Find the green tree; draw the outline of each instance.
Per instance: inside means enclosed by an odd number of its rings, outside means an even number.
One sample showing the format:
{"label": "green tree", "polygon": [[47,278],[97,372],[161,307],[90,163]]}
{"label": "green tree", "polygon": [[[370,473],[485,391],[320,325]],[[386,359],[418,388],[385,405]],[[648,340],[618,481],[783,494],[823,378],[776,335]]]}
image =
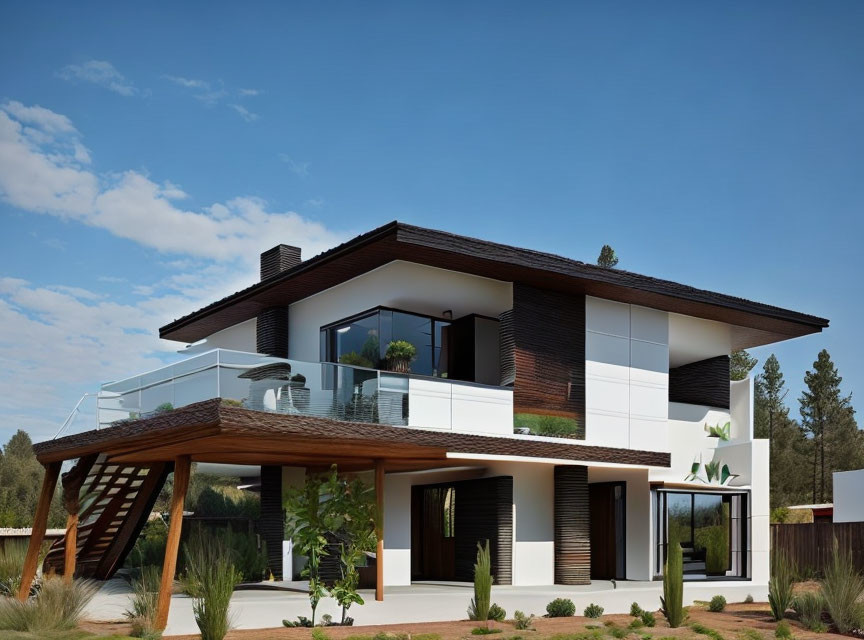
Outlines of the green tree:
{"label": "green tree", "polygon": [[862,462],[862,437],[857,428],[851,403],[851,395],[842,395],[840,387],[842,380],[826,349],[819,352],[812,370],[806,372],[804,379],[807,388],[800,396],[800,410],[803,428],[812,441],[811,461],[812,467],[812,502],[823,503],[831,500],[832,491],[831,472],[854,468]]}
{"label": "green tree", "polygon": [[597,265],[606,268],[613,268],[617,266],[619,260],[613,248],[609,244],[604,244],[598,257],[597,261]]}
{"label": "green tree", "polygon": [[735,350],[730,357],[730,379],[734,381],[742,380],[746,379],[750,371],[755,367],[758,362],[756,358],[751,356],[746,350]]}
{"label": "green tree", "polygon": [[[0,527],[31,527],[33,520],[44,474],[44,467],[38,462],[32,448],[32,441],[25,431],[19,430],[6,444],[0,457]],[[56,490],[49,513],[48,527],[65,527],[65,512],[60,501],[60,491]]]}

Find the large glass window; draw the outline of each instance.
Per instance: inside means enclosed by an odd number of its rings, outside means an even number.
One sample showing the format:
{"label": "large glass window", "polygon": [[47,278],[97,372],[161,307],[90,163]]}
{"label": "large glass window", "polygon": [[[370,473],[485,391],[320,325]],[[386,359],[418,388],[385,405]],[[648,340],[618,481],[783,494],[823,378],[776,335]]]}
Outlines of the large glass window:
{"label": "large glass window", "polygon": [[670,544],[678,543],[682,546],[685,580],[739,577],[746,577],[746,494],[666,491],[657,491],[655,502],[655,529],[657,542],[655,573],[661,576]]}
{"label": "large glass window", "polygon": [[416,348],[416,357],[410,364],[410,371],[416,374],[447,377],[447,336],[450,322],[426,316],[384,308],[380,308],[321,329],[322,360],[372,368],[387,369],[386,354],[388,346],[392,341],[407,341]]}

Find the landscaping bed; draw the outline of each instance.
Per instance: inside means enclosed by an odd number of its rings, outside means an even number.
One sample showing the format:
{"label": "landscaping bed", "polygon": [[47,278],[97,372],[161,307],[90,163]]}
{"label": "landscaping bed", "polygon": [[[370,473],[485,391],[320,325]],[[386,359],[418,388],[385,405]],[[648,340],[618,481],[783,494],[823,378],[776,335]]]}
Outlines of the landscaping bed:
{"label": "landscaping bed", "polygon": [[[502,632],[491,635],[498,640],[528,639],[581,640],[607,639],[619,637],[640,640],[671,638],[685,638],[697,640],[718,640],[692,630],[689,625],[701,625],[716,632],[726,640],[759,640],[753,631],[765,640],[773,639],[778,624],[772,621],[769,606],[763,603],[729,604],[723,612],[714,613],[701,606],[690,607],[686,625],[676,629],[669,628],[660,613],[656,614],[657,622],[655,627],[627,628],[635,618],[625,614],[605,615],[598,619],[591,619],[579,616],[556,618],[537,617],[532,624],[535,630],[517,630],[508,622],[489,624]],[[346,627],[331,627],[317,628],[332,640],[372,640],[378,634],[407,639],[408,635],[414,640],[459,640],[479,637],[471,634],[478,622],[462,621]],[[307,628],[283,628],[239,630],[232,631],[225,637],[229,640],[308,640],[313,632]],[[789,619],[793,637],[799,640],[834,640],[847,637],[831,633],[814,633],[802,628],[795,620]],[[169,636],[173,640],[197,640],[199,635]]]}

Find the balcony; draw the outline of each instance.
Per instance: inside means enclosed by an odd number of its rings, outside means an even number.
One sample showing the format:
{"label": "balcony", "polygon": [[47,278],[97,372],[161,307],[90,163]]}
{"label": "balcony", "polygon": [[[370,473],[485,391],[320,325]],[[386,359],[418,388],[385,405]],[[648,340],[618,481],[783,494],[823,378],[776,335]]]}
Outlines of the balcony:
{"label": "balcony", "polygon": [[217,397],[249,409],[286,414],[307,415],[348,421],[504,435],[512,435],[512,389],[333,363],[315,363],[270,357],[259,354],[216,349],[151,372],[102,385],[97,401],[99,426],[104,428],[119,420],[135,418]]}

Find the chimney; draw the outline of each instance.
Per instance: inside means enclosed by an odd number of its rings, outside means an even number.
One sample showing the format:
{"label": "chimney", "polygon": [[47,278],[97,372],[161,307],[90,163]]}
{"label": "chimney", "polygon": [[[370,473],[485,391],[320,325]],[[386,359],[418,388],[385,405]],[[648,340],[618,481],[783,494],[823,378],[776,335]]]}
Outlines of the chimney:
{"label": "chimney", "polygon": [[301,249],[297,247],[281,244],[260,254],[260,279],[263,281],[277,274],[301,264]]}

